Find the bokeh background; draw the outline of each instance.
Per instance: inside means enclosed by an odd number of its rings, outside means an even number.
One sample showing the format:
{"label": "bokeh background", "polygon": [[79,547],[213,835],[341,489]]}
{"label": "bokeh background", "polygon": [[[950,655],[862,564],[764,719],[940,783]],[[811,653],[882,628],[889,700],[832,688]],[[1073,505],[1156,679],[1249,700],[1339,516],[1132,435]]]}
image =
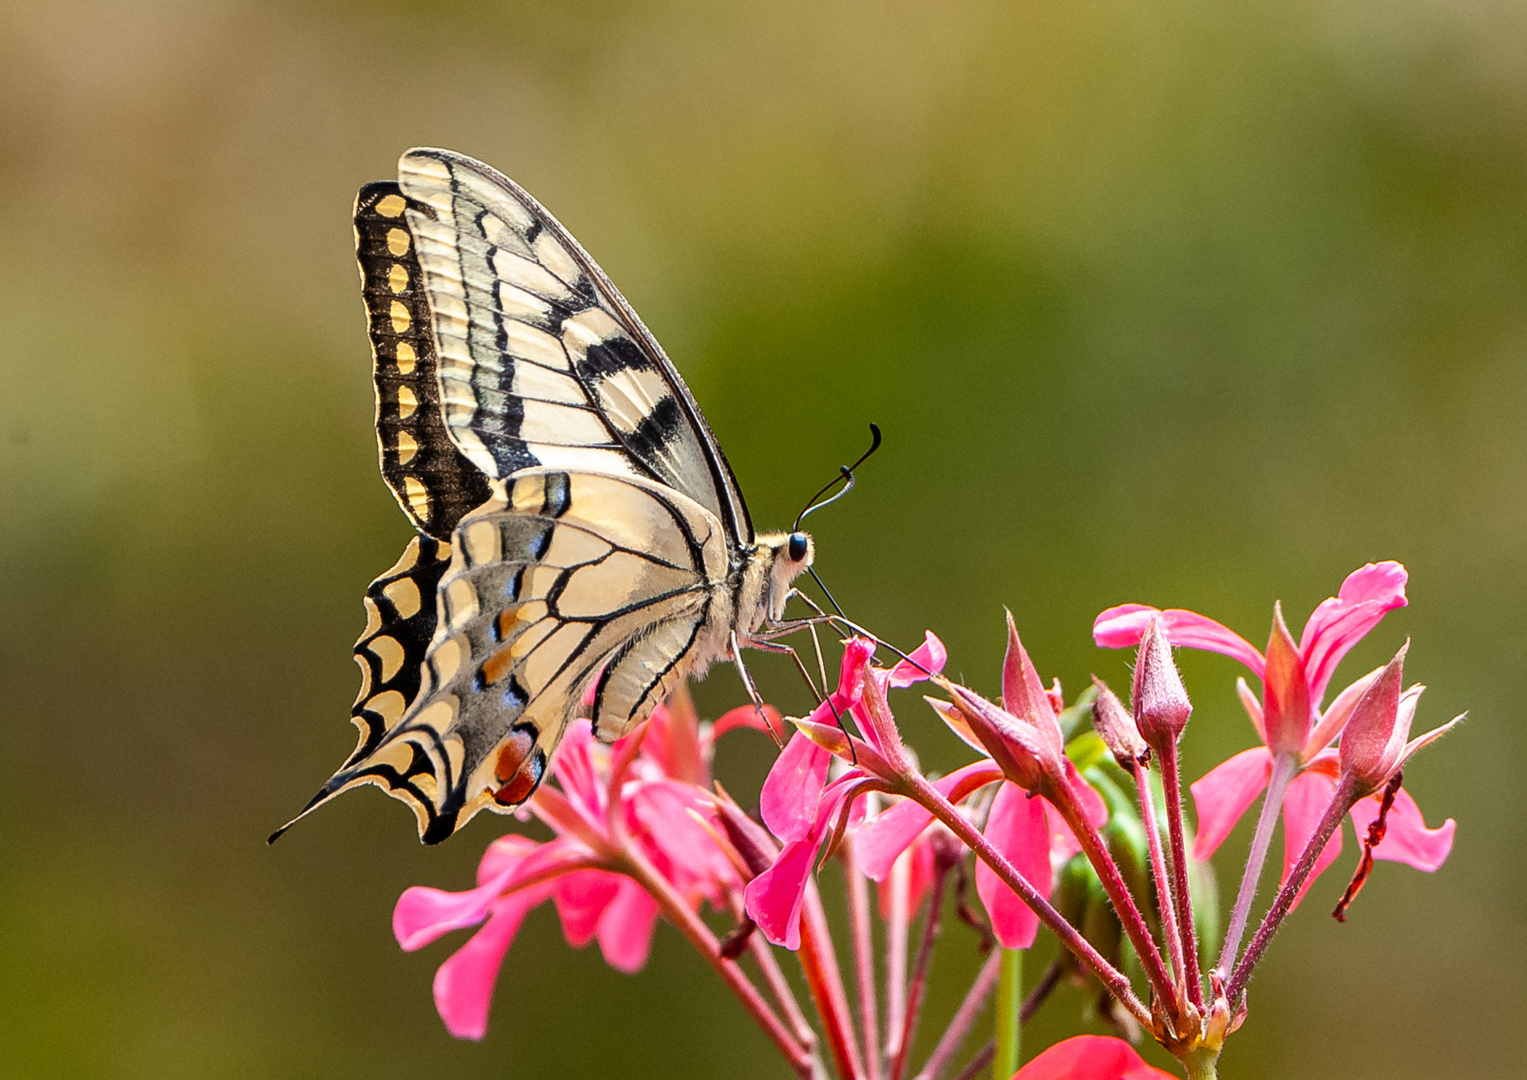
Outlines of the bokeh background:
{"label": "bokeh background", "polygon": [[[429,981],[448,944],[404,956],[388,932],[391,903],[411,883],[461,887],[503,819],[484,818],[444,848],[421,849],[407,811],[373,792],[342,799],[269,850],[263,842],[348,752],[361,592],[410,535],[376,468],[366,333],[351,251],[350,200],[411,144],[447,145],[490,161],[537,194],[592,250],[674,356],[726,446],[761,523],[784,524],[880,422],[887,442],[852,497],[814,519],[821,571],[853,615],[896,640],[936,628],[966,679],[993,688],[1010,605],[1042,670],[1078,689],[1092,670],[1124,685],[1127,658],[1091,646],[1092,615],[1123,600],[1198,608],[1263,641],[1275,598],[1296,624],[1363,561],[1397,557],[1411,570],[1410,609],[1391,615],[1342,670],[1355,677],[1413,636],[1408,674],[1429,684],[1420,720],[1472,719],[1406,773],[1430,821],[1459,819],[1455,854],[1436,876],[1385,863],[1343,927],[1326,916],[1345,875],[1332,872],[1274,946],[1222,1068],[1232,1077],[1516,1077],[1526,1048],[1522,658],[1527,639],[1527,8],[1505,0],[879,2],[571,3],[8,0],[0,12],[0,1076],[13,1077],[780,1077],[786,1070],[675,932],[662,927],[649,968],[630,978],[565,945],[549,910],[532,917],[510,957],[484,1044],[452,1042],[431,1009]],[[1228,660],[1192,654],[1184,665],[1199,710],[1185,748],[1190,778],[1251,741]],[[944,1015],[977,959],[957,927],[942,950],[930,1017]],[[928,763],[955,764],[959,748],[911,693],[897,707]],[[1029,1050],[1077,1028],[1080,994],[1062,990],[1034,1026]],[[752,667],[787,711],[805,704],[791,671],[763,656]],[[773,750],[741,737],[723,770],[755,786]],[[698,690],[710,714],[743,700],[725,668]],[[1230,887],[1244,827],[1217,861]]]}

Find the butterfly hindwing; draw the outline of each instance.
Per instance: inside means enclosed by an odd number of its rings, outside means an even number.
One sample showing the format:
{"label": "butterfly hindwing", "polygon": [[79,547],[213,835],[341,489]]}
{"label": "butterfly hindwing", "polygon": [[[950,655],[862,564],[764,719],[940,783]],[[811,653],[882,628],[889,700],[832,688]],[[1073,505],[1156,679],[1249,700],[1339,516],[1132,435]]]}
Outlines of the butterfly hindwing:
{"label": "butterfly hindwing", "polygon": [[495,483],[491,497],[458,524],[448,567],[437,584],[438,625],[422,666],[419,694],[401,719],[327,783],[313,805],[360,783],[378,784],[413,805],[425,842],[443,840],[484,807],[507,812],[532,794],[566,725],[578,714],[585,690],[595,684],[592,718],[596,733],[609,740],[643,722],[705,647],[701,636],[717,624],[712,608],[729,566],[724,531],[712,514],[678,492],[641,478],[535,469]]}
{"label": "butterfly hindwing", "polygon": [[751,523],[730,468],[687,388],[654,339],[593,260],[542,206],[513,182],[480,162],[444,150],[416,149],[404,154],[398,166],[434,320],[445,426],[463,454],[491,478],[537,466],[644,476],[679,490],[721,520],[737,546],[752,542]]}
{"label": "butterfly hindwing", "polygon": [[[447,540],[462,515],[488,498],[488,477],[459,451],[444,425],[430,310],[405,197],[395,182],[368,184],[357,196],[354,218],[357,254],[373,352],[373,367],[377,401],[376,424],[382,474],[417,529],[438,540]],[[428,215],[422,204],[415,207],[414,214]]]}

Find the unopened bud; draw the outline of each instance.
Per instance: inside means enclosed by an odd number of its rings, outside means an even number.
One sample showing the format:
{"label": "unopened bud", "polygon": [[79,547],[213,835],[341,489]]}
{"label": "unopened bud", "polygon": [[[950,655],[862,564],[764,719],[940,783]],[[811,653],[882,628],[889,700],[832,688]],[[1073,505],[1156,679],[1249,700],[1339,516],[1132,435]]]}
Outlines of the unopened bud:
{"label": "unopened bud", "polygon": [[1138,650],[1132,694],[1137,729],[1148,744],[1157,745],[1178,740],[1191,714],[1192,707],[1171,654],[1171,649],[1160,620],[1156,618]]}
{"label": "unopened bud", "polygon": [[1130,713],[1107,685],[1094,676],[1093,681],[1098,693],[1093,706],[1093,725],[1121,768],[1131,775],[1148,760],[1150,751]]}

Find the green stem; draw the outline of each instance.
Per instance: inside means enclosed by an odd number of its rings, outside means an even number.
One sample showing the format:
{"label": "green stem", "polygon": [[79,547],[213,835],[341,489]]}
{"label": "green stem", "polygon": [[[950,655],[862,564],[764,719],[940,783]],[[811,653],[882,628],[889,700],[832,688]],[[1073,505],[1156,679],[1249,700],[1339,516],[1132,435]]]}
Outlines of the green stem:
{"label": "green stem", "polygon": [[1204,1047],[1200,1047],[1196,1050],[1186,1054],[1181,1060],[1187,1071],[1188,1080],[1217,1080],[1217,1064],[1218,1050],[1211,1051]]}
{"label": "green stem", "polygon": [[1001,949],[1001,966],[994,1012],[996,1029],[995,1034],[996,1051],[993,1060],[993,1080],[1009,1080],[1018,1069],[1020,1058],[1020,1013],[1022,1002],[1022,973],[1023,949]]}

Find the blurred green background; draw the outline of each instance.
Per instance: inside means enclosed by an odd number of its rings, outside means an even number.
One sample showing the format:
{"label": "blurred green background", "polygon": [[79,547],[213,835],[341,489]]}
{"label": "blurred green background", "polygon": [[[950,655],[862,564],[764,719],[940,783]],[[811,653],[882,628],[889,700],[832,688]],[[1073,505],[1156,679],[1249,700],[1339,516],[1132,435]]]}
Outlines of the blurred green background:
{"label": "blurred green background", "polygon": [[[11,0],[0,9],[0,857],[0,1075],[8,1077],[783,1077],[781,1062],[671,928],[635,978],[565,946],[550,911],[537,912],[511,953],[484,1044],[452,1042],[432,1011],[429,980],[449,944],[404,956],[388,932],[392,902],[411,883],[464,887],[486,841],[513,823],[488,816],[441,849],[420,848],[408,813],[374,792],[341,799],[270,850],[262,843],[348,753],[361,589],[394,560],[410,532],[376,470],[367,340],[351,250],[350,201],[412,144],[446,145],[489,161],[533,190],[595,254],[673,355],[725,444],[761,525],[783,525],[879,421],[887,442],[851,498],[814,519],[821,571],[853,615],[896,640],[943,634],[955,673],[992,690],[1010,605],[1041,670],[1078,690],[1093,670],[1125,686],[1127,657],[1091,646],[1092,615],[1123,600],[1197,608],[1264,642],[1274,598],[1295,625],[1363,561],[1397,557],[1411,570],[1411,608],[1390,616],[1342,669],[1353,678],[1413,636],[1408,674],[1430,685],[1418,724],[1470,710],[1472,721],[1406,771],[1429,821],[1460,820],[1453,859],[1435,876],[1383,863],[1344,927],[1328,918],[1355,844],[1274,946],[1222,1064],[1226,1077],[1517,1077],[1526,1051],[1522,657],[1527,638],[1527,8],[1500,0],[1197,2],[426,3]],[[1184,667],[1199,710],[1185,749],[1190,778],[1252,741],[1226,659],[1190,654]],[[960,749],[911,693],[897,704],[909,737],[932,765],[956,764]],[[927,1033],[978,962],[958,926],[942,948]],[[1080,994],[1063,990],[1037,1021],[1028,1048],[1075,1030]],[[751,667],[788,712],[806,704],[787,667],[762,656]],[[723,769],[755,786],[773,751],[740,737]],[[743,700],[735,674],[722,668],[698,692],[710,714]],[[1217,860],[1227,891],[1248,836],[1243,827]]]}

